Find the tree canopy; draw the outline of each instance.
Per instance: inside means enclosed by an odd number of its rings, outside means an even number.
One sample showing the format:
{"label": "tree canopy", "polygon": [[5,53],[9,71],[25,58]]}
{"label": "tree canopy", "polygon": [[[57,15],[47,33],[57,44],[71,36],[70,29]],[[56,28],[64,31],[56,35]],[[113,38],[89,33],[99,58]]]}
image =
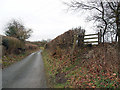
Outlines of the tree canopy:
{"label": "tree canopy", "polygon": [[13,20],[12,21],[8,23],[7,27],[5,29],[5,35],[7,36],[14,37],[20,40],[24,41],[30,37],[32,32],[32,30],[31,29],[27,29],[22,23],[19,22],[21,21]]}

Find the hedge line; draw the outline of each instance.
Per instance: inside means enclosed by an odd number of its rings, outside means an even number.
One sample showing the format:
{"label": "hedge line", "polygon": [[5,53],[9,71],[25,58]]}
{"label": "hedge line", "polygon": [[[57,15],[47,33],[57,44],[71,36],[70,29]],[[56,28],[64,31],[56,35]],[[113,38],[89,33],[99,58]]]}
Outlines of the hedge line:
{"label": "hedge line", "polygon": [[13,37],[3,36],[2,39],[3,50],[3,54],[9,54],[13,53],[18,54],[25,50],[25,46],[24,42],[21,41]]}

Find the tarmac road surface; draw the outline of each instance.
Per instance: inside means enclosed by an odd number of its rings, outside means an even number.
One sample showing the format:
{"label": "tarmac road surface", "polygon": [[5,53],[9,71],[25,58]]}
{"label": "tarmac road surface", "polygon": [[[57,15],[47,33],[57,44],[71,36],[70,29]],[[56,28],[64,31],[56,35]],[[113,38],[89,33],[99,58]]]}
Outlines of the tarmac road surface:
{"label": "tarmac road surface", "polygon": [[27,57],[23,60],[14,64],[7,68],[3,69],[2,74],[2,87],[5,88],[47,88],[45,74],[43,61],[42,60],[41,51],[38,52],[34,53],[33,53]]}

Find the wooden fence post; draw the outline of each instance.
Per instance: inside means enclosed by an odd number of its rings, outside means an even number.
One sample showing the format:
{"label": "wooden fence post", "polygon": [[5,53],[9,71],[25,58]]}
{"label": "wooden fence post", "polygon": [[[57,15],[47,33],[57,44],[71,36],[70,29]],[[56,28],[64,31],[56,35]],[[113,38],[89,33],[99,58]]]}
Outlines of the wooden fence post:
{"label": "wooden fence post", "polygon": [[102,31],[101,28],[99,33],[98,31],[98,44],[102,43],[101,42],[102,35],[101,37],[102,33]]}
{"label": "wooden fence post", "polygon": [[100,44],[100,32],[98,32],[98,44]]}
{"label": "wooden fence post", "polygon": [[78,47],[80,47],[80,34],[78,34]]}
{"label": "wooden fence post", "polygon": [[72,48],[70,55],[70,60],[73,65],[73,55],[76,45],[77,35],[74,35],[73,47]]}
{"label": "wooden fence post", "polygon": [[84,43],[84,37],[81,33],[80,38],[80,47],[82,47]]}

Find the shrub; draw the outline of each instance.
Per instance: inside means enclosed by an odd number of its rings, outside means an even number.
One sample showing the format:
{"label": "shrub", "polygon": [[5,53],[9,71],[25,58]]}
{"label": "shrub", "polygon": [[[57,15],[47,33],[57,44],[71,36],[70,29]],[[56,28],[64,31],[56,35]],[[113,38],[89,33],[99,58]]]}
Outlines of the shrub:
{"label": "shrub", "polygon": [[[24,42],[21,41],[13,37],[3,36],[2,44],[5,48],[5,49],[7,52],[7,54],[15,53],[18,54],[25,48],[24,46]],[[21,50],[20,51],[20,49],[21,49]]]}

